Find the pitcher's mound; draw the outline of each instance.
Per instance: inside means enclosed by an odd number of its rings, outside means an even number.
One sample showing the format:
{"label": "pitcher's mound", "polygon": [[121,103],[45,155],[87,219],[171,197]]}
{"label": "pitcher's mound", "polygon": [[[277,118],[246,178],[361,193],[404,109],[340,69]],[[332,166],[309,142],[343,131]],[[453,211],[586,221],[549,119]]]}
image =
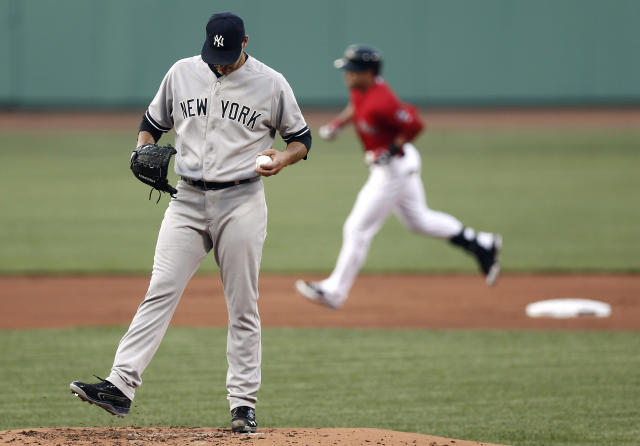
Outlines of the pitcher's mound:
{"label": "pitcher's mound", "polygon": [[233,445],[256,445],[260,446],[283,445],[367,445],[371,446],[384,445],[471,446],[496,446],[485,443],[450,439],[425,435],[367,428],[265,428],[254,434],[232,434],[230,429],[173,427],[169,428],[152,428],[118,427],[114,428],[97,427],[93,428],[41,428],[20,430],[0,431],[0,444],[10,444],[52,446],[124,445],[133,446],[160,445],[166,446],[175,445],[216,445],[220,446]]}

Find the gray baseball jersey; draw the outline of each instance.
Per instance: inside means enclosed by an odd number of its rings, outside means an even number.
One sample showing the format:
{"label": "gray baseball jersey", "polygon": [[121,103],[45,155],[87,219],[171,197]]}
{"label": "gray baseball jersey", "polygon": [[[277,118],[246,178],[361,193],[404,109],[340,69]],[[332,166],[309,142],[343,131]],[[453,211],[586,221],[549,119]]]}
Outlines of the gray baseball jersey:
{"label": "gray baseball jersey", "polygon": [[[178,194],[171,201],[163,219],[155,251],[153,271],[148,291],[118,349],[108,381],[112,383],[131,399],[142,382],[141,376],[159,346],[185,287],[211,249],[220,268],[229,318],[227,342],[227,390],[231,409],[241,406],[255,407],[261,379],[261,335],[258,308],[258,277],[263,245],[266,236],[267,212],[262,181],[254,181],[214,190],[204,188],[192,182],[180,180],[177,186]],[[189,179],[220,183],[256,178],[255,163],[257,153],[271,147],[277,130],[287,143],[306,134],[309,130],[290,87],[283,76],[252,57],[229,75],[217,77],[199,55],[178,61],[165,76],[158,92],[145,113],[146,120],[159,131],[166,131],[175,126],[177,155],[174,168],[178,174]]]}
{"label": "gray baseball jersey", "polygon": [[256,175],[254,171],[256,154],[272,146],[277,130],[285,141],[309,131],[290,86],[282,75],[251,56],[241,67],[227,76],[217,77],[199,55],[183,59],[174,64],[164,78],[157,93],[146,112],[146,117],[157,129],[165,132],[174,126],[176,131],[176,150],[175,171],[179,175],[193,179],[221,182],[248,178]]}

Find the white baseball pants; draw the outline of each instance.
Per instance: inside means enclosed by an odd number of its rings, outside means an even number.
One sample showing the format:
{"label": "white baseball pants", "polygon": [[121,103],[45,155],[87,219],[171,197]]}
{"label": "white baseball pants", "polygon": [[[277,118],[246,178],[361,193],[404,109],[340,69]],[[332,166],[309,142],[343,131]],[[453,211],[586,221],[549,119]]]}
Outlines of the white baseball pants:
{"label": "white baseball pants", "polygon": [[204,191],[179,181],[177,198],[171,200],[160,229],[155,253],[153,271],[147,294],[139,307],[127,332],[120,341],[110,376],[106,378],[131,399],[142,382],[141,375],[148,365],[160,344],[186,285],[208,253],[212,248],[220,270],[228,312],[227,358],[228,362],[227,389],[231,409],[240,406],[255,407],[261,380],[261,329],[257,303],[258,297],[258,278],[263,246],[266,235],[267,211],[262,180],[221,190]]}
{"label": "white baseball pants", "polygon": [[448,239],[459,233],[464,225],[453,216],[428,208],[423,184],[420,176],[421,162],[419,152],[411,143],[403,145],[404,157],[393,157],[388,165],[371,165],[369,178],[359,193],[353,208],[343,227],[343,244],[335,267],[330,277],[319,283],[320,287],[340,304],[346,299],[358,273],[365,260],[372,240],[390,213],[394,212],[408,229],[421,234]]}

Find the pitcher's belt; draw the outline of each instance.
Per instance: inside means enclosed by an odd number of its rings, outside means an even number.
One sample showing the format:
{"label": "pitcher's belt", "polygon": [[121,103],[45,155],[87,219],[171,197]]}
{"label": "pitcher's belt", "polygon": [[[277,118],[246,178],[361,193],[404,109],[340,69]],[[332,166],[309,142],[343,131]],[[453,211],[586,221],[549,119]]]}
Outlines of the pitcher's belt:
{"label": "pitcher's belt", "polygon": [[181,177],[183,181],[184,181],[193,186],[203,190],[218,190],[223,189],[242,184],[250,183],[258,181],[260,178],[260,176],[250,178],[226,182],[210,182],[199,180],[195,180],[184,177]]}

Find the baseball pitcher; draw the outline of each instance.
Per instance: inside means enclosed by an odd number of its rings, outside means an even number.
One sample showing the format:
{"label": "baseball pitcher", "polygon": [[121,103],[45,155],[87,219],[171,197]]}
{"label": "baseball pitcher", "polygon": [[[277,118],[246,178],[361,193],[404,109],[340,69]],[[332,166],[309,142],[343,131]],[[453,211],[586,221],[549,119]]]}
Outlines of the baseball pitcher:
{"label": "baseball pitcher", "polygon": [[446,239],[470,253],[476,258],[488,284],[493,285],[500,271],[498,257],[503,238],[498,234],[474,231],[449,214],[433,210],[428,207],[420,174],[421,162],[419,153],[411,143],[424,127],[414,107],[400,102],[388,85],[380,76],[382,61],[380,53],[375,48],[359,45],[350,45],[345,52],[344,57],[334,62],[335,67],[343,70],[346,84],[350,91],[350,103],[332,122],[319,128],[319,135],[324,139],[330,140],[336,137],[340,129],[348,123],[353,123],[364,147],[366,160],[370,168],[370,176],[358,195],[356,202],[343,227],[343,244],[334,270],[326,280],[311,283],[300,280],[296,282],[296,288],[304,297],[333,309],[339,308],[347,298],[359,270],[366,258],[372,239],[390,214],[395,213],[408,229],[421,234]]}
{"label": "baseball pitcher", "polygon": [[[138,178],[159,190],[173,194],[163,220],[158,238],[149,288],[117,350],[110,376],[95,384],[73,381],[70,390],[83,400],[98,405],[113,415],[127,415],[136,390],[142,383],[141,376],[157,350],[187,283],[209,252],[213,252],[220,269],[229,318],[227,345],[228,372],[226,385],[231,412],[231,426],[234,432],[256,432],[255,406],[261,381],[261,327],[258,309],[258,276],[267,224],[267,210],[261,176],[270,176],[305,157],[311,146],[311,135],[291,89],[284,77],[244,51],[248,41],[242,19],[231,13],[219,13],[211,16],[206,26],[206,38],[200,55],[179,60],[167,72],[141,123],[136,149],[131,157],[131,169]],[[175,152],[175,171],[181,177],[175,189],[166,182],[166,165]],[[161,135],[172,128],[176,131],[176,149],[155,146]],[[287,144],[284,152],[271,148],[277,131]],[[268,156],[267,162],[256,163],[257,156]]]}

